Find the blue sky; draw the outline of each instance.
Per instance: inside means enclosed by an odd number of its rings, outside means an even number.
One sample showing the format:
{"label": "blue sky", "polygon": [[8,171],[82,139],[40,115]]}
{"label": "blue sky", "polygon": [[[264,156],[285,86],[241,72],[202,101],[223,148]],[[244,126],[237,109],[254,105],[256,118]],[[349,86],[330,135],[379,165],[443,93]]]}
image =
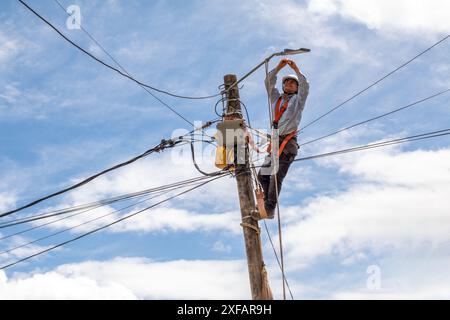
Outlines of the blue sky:
{"label": "blue sky", "polygon": [[[311,85],[302,123],[306,124],[448,34],[450,7],[444,0],[423,7],[424,1],[314,1],[74,1],[60,0],[65,7],[75,3],[81,9],[83,25],[134,77],[159,88],[184,95],[214,95],[227,72],[241,76],[267,56],[285,48],[308,47],[312,52],[294,58]],[[448,298],[450,293],[443,270],[450,266],[448,201],[450,162],[449,138],[445,137],[380,150],[299,163],[292,166],[281,196],[281,210],[284,222],[287,273],[295,298]],[[180,130],[192,128],[136,85],[114,73],[74,49],[15,0],[0,3],[0,210],[4,211],[51,192],[140,153]],[[249,298],[249,289],[234,180],[225,178],[128,222],[0,273],[0,297],[5,298]],[[402,106],[450,87],[450,45],[448,40],[375,87],[307,129],[298,137],[302,142]],[[38,206],[37,212],[51,207],[79,204],[198,176],[188,157],[178,157],[168,150],[111,174],[75,192]],[[447,128],[450,114],[447,94],[396,115],[307,146],[299,151],[304,156],[394,137],[400,137]],[[268,121],[263,69],[246,79],[240,94],[248,108],[253,127],[266,129]],[[30,5],[60,28],[72,40],[104,60],[109,60],[82,31],[66,29],[66,14],[52,1],[29,1]],[[213,119],[215,99],[196,101],[182,100],[155,93],[192,122]],[[281,298],[280,272],[264,234],[264,252],[275,297]],[[7,262],[88,230],[78,229],[3,258]],[[74,220],[0,244],[1,249],[56,231],[81,220]],[[369,265],[378,265],[382,273],[382,289],[369,290],[366,285]],[[211,149],[206,149],[201,166],[212,172]],[[183,291],[173,282],[164,287],[162,278],[178,279]],[[269,221],[273,237],[277,235],[276,223]],[[39,284],[48,289],[28,291]]]}

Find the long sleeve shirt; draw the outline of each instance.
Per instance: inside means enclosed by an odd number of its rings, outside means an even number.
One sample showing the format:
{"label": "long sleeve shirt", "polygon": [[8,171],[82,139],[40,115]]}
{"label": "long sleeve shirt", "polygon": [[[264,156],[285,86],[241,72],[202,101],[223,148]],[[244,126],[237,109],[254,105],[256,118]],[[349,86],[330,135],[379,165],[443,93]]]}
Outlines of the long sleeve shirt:
{"label": "long sleeve shirt", "polygon": [[278,123],[279,136],[286,135],[294,131],[298,130],[309,91],[309,84],[305,76],[301,72],[297,73],[299,81],[297,94],[281,94],[275,86],[277,81],[277,72],[274,68],[268,75],[265,81],[266,89],[269,95],[271,102],[271,110],[274,119],[276,105],[279,98],[282,97],[281,105],[283,105],[287,98],[289,101],[288,106]]}

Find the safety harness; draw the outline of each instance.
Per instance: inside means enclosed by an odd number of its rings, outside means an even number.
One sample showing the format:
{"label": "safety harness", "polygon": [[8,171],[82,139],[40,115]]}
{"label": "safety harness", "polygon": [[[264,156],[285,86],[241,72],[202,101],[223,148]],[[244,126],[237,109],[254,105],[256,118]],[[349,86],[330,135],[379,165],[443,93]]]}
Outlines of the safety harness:
{"label": "safety harness", "polygon": [[[290,98],[286,99],[286,100],[281,107],[281,105],[282,97],[280,96],[277,101],[275,108],[275,117],[273,123],[273,127],[274,129],[278,129],[278,124],[285,111],[287,110],[290,99]],[[284,149],[290,140],[297,135],[298,131],[299,130],[296,130],[286,135],[281,144],[278,151],[278,155],[279,157],[282,153]],[[272,148],[271,142],[270,142],[267,148],[267,152],[271,154],[271,146]]]}

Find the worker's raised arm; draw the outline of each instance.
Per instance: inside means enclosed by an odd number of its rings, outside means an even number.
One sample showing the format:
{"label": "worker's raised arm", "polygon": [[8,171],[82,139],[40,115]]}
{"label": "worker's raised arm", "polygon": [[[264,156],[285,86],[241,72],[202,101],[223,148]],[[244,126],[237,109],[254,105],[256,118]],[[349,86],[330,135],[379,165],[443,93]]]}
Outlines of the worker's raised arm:
{"label": "worker's raised arm", "polygon": [[286,59],[282,59],[279,63],[276,68],[269,72],[265,80],[265,83],[266,89],[268,93],[272,104],[279,98],[280,94],[278,90],[276,87],[277,77],[277,73],[287,64],[287,60]]}
{"label": "worker's raised arm", "polygon": [[287,64],[292,68],[297,75],[299,80],[298,87],[298,93],[300,96],[299,102],[303,101],[301,100],[306,100],[306,98],[309,92],[309,84],[305,76],[299,69],[295,62],[291,60],[287,60]]}

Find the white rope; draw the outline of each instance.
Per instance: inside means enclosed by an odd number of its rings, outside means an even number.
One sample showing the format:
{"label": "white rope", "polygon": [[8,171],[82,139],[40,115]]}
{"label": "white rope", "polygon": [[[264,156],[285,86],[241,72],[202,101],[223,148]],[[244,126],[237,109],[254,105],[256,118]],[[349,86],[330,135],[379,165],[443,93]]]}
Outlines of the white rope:
{"label": "white rope", "polygon": [[[283,300],[286,300],[286,284],[285,286],[286,279],[284,269],[284,260],[282,240],[282,236],[281,219],[279,207],[279,195],[278,188],[277,173],[274,174],[275,183],[276,199],[276,203],[278,223],[279,245],[280,249],[280,253],[281,269],[283,281],[282,280],[283,287],[282,285],[283,293]],[[270,127],[272,127],[273,121],[273,117],[271,105],[272,103],[271,95],[271,91],[269,88],[268,93],[268,105],[270,121]],[[266,60],[265,64],[265,68],[266,78],[267,80],[268,74],[268,61]],[[274,153],[274,157],[279,156]]]}

